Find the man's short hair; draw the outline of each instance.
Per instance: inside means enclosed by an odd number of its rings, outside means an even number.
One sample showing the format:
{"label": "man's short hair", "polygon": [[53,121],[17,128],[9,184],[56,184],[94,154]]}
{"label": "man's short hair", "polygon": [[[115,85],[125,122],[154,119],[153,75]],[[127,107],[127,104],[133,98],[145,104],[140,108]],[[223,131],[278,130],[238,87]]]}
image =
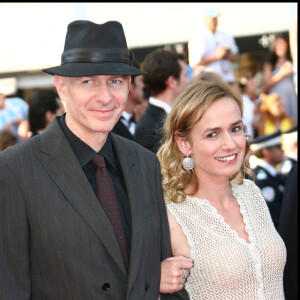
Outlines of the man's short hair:
{"label": "man's short hair", "polygon": [[177,79],[179,79],[181,71],[181,67],[178,61],[183,60],[184,62],[184,57],[179,54],[175,52],[166,50],[159,48],[148,54],[145,58],[142,64],[142,70],[148,73],[144,75],[144,79],[145,89],[149,91],[151,97],[152,96],[158,94],[166,89],[166,81],[168,77],[173,76]]}

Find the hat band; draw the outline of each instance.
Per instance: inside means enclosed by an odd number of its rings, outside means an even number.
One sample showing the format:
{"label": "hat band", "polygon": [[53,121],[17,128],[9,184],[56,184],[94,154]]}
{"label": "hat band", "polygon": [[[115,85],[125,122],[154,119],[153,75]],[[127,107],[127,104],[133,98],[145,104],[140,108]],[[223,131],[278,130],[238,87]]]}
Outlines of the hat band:
{"label": "hat band", "polygon": [[120,62],[130,64],[132,64],[133,56],[132,52],[128,50],[124,49],[92,49],[80,48],[71,49],[67,50],[62,54],[61,63],[63,64],[73,62],[91,62],[95,63],[108,62]]}

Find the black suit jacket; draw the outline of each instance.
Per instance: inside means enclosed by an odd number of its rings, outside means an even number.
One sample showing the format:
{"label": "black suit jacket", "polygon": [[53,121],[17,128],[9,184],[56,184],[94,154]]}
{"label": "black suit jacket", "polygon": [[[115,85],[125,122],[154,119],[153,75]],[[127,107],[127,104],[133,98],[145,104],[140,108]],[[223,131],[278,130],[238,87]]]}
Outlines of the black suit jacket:
{"label": "black suit jacket", "polygon": [[258,166],[252,170],[256,175],[255,182],[257,186],[261,189],[263,195],[270,212],[272,219],[276,229],[278,228],[280,211],[283,197],[286,177],[281,174],[277,174],[276,176],[272,176],[266,169],[260,166]]}
{"label": "black suit jacket", "polygon": [[[172,255],[170,246],[169,229],[162,191],[160,167],[157,157],[142,147],[133,142],[112,133],[111,140],[120,164],[128,197],[132,222],[130,264],[128,273],[112,226],[99,202],[59,124],[58,119],[54,119],[44,132],[12,147],[0,153],[0,299],[11,300],[37,299],[42,300],[98,300],[102,299],[119,300],[135,300],[140,299],[157,300],[160,281],[160,261]],[[171,295],[165,295],[163,299],[188,299],[186,292],[182,291]]]}
{"label": "black suit jacket", "polygon": [[291,170],[288,176],[286,183],[284,196],[280,213],[280,215],[278,231],[285,243],[287,251],[287,260],[284,272],[284,288],[286,300],[294,300],[298,299],[298,231],[298,207],[297,180],[297,163]]}
{"label": "black suit jacket", "polygon": [[112,131],[114,133],[121,136],[126,138],[130,140],[133,140],[133,136],[126,126],[122,123],[121,119],[120,118],[114,127]]}
{"label": "black suit jacket", "polygon": [[156,153],[159,148],[160,147],[163,135],[163,125],[165,118],[167,115],[164,109],[153,105],[149,103],[146,110],[137,124],[136,129],[133,140],[135,141],[144,147],[155,153]]}

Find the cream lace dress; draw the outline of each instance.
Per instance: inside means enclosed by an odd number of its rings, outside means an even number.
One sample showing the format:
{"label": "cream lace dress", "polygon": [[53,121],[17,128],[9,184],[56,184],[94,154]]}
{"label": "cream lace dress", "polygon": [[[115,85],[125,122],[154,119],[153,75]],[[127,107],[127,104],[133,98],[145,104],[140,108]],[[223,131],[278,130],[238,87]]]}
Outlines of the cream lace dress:
{"label": "cream lace dress", "polygon": [[167,203],[168,210],[175,216],[176,220],[181,226],[191,248],[190,256],[194,261],[194,266],[187,280],[185,287],[191,300],[205,299],[210,300],[280,300],[284,300],[283,283],[283,272],[286,260],[286,249],[283,241],[277,232],[272,222],[269,211],[259,189],[252,181],[245,179],[242,185],[231,183],[233,196],[237,199],[249,237],[250,243],[247,243],[245,239],[239,237],[236,231],[232,230],[208,200],[188,196],[184,202],[179,204]]}

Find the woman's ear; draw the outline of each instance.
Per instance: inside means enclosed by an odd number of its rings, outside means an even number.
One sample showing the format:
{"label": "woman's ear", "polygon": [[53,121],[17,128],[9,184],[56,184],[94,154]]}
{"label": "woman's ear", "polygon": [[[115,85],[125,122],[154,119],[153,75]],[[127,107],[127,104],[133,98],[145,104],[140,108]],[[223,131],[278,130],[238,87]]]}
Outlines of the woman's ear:
{"label": "woman's ear", "polygon": [[175,133],[174,138],[176,142],[181,153],[185,156],[190,156],[191,154],[191,147],[190,143],[186,138],[186,137],[181,136]]}

